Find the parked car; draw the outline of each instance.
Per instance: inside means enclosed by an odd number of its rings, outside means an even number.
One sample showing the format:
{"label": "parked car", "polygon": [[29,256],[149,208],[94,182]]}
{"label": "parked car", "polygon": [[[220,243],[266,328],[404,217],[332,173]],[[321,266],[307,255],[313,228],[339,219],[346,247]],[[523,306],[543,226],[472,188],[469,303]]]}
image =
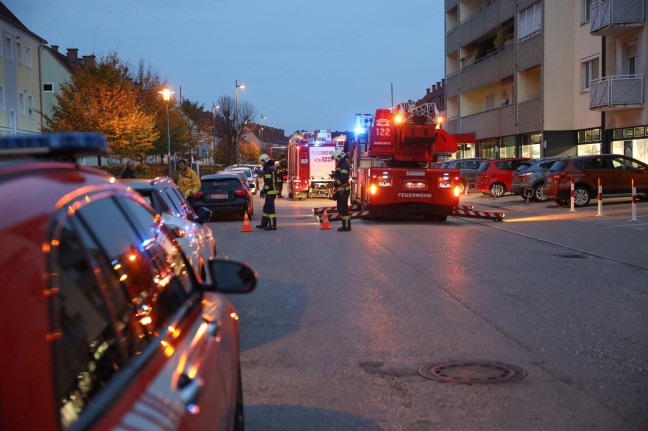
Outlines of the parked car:
{"label": "parked car", "polygon": [[185,256],[159,214],[141,196],[101,170],[77,163],[82,156],[104,156],[108,150],[104,136],[96,133],[65,133],[61,134],[0,137],[0,232],[3,242],[0,264],[0,324],[5,334],[0,342],[0,428],[10,430],[166,429],[171,430],[243,429],[243,402],[240,376],[238,315],[223,293],[244,293],[254,290],[257,274],[244,264],[216,259],[208,263],[214,283],[199,283]]}
{"label": "parked car", "polygon": [[153,207],[155,211],[163,216],[165,224],[170,227],[178,242],[187,256],[200,281],[212,282],[207,268],[208,262],[216,256],[216,243],[211,229],[203,224],[211,219],[212,213],[209,209],[202,207],[197,209],[200,215],[197,215],[192,206],[187,199],[180,191],[172,179],[165,177],[151,179],[130,179],[121,181],[142,195],[149,205]]}
{"label": "parked car", "polygon": [[526,190],[529,190],[533,199],[539,202],[546,202],[548,199],[545,192],[545,187],[547,172],[557,159],[555,158],[544,158],[525,161],[514,171],[511,184],[510,193],[521,196],[527,200]]}
{"label": "parked car", "polygon": [[527,158],[504,158],[502,159],[482,161],[477,172],[477,178],[475,184],[475,188],[485,194],[489,194],[494,197],[502,197],[505,193],[510,192],[513,172],[519,167],[521,163],[531,159]]}
{"label": "parked car", "polygon": [[253,198],[248,187],[244,174],[237,172],[223,172],[219,173],[201,176],[201,190],[196,194],[192,204],[194,208],[205,207],[212,211],[214,215],[219,214],[233,214],[238,215],[243,219],[247,211],[248,218],[252,218],[254,214]]}
{"label": "parked car", "polygon": [[257,193],[258,188],[256,179],[253,170],[247,167],[239,166],[233,166],[231,167],[227,167],[224,171],[231,172],[241,172],[245,174],[247,184],[251,191],[253,195]]}
{"label": "parked car", "polygon": [[598,195],[598,182],[600,178],[603,197],[618,197],[631,196],[632,180],[636,188],[638,198],[645,200],[648,196],[648,165],[640,161],[623,155],[609,154],[567,158],[556,161],[548,171],[546,189],[547,197],[562,205],[570,204],[571,195],[571,178],[574,182],[574,205],[578,207],[585,206]]}
{"label": "parked car", "polygon": [[460,174],[460,192],[463,194],[470,190],[475,188],[475,184],[477,176],[478,169],[482,161],[487,161],[487,158],[464,158],[462,159],[456,159],[447,161],[443,167],[447,169],[458,169]]}

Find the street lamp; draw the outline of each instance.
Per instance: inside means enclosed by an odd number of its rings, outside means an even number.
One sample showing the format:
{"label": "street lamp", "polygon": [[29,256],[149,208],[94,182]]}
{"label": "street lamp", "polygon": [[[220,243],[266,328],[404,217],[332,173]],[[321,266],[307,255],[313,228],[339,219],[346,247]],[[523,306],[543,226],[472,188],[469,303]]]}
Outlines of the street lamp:
{"label": "street lamp", "polygon": [[216,136],[216,110],[220,109],[220,105],[214,104],[214,102],[212,107],[213,125],[213,160],[214,166],[216,163],[216,158],[215,160],[216,154],[217,139]]}
{"label": "street lamp", "polygon": [[170,134],[169,111],[169,104],[171,96],[175,92],[167,88],[165,88],[157,93],[161,94],[166,104],[167,133],[168,147],[168,176],[171,177],[171,155]]}
{"label": "street lamp", "polygon": [[262,137],[263,125],[262,123],[264,119],[267,119],[267,116],[264,116],[262,113],[260,116],[260,123],[259,138],[262,142]]}
{"label": "street lamp", "polygon": [[238,164],[242,163],[241,162],[240,151],[238,139],[238,126],[237,122],[238,112],[238,88],[245,89],[245,84],[239,84],[237,80],[235,80],[235,111],[234,116],[235,138],[235,151],[237,156]]}

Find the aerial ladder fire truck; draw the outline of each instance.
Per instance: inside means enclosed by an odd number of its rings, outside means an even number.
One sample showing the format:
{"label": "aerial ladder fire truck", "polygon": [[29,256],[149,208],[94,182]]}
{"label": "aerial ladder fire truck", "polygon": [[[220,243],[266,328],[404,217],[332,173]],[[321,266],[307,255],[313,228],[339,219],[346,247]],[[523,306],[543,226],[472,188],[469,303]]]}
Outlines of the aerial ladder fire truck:
{"label": "aerial ladder fire truck", "polygon": [[459,202],[459,170],[441,170],[428,168],[431,162],[447,159],[453,153],[457,151],[458,144],[454,137],[441,128],[441,119],[435,105],[430,103],[416,106],[411,103],[399,105],[391,109],[378,109],[372,121],[368,121],[367,140],[354,142],[353,159],[353,179],[350,201],[364,211],[369,211],[369,218],[420,215],[429,220],[445,221]]}
{"label": "aerial ladder fire truck", "polygon": [[332,140],[329,130],[317,130],[313,132],[303,132],[293,135],[289,141],[286,153],[287,169],[288,173],[286,178],[289,198],[296,199],[316,197],[328,198],[332,196],[334,181],[331,177],[331,172],[335,170],[335,162],[332,158],[333,152],[337,149],[342,149],[346,138],[342,136]]}

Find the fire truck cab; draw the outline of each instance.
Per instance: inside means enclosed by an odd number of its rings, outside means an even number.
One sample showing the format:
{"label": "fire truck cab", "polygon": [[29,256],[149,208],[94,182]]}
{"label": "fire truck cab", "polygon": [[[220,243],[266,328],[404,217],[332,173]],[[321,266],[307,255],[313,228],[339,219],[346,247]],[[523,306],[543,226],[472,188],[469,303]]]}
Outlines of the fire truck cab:
{"label": "fire truck cab", "polygon": [[457,141],[441,127],[435,104],[426,104],[414,107],[403,103],[392,109],[378,109],[372,123],[370,122],[365,140],[356,142],[353,157],[354,180],[351,197],[352,203],[360,205],[362,210],[369,210],[370,218],[381,217],[398,217],[414,215],[421,215],[426,219],[444,221],[459,201],[459,170],[430,169],[428,164],[448,157],[457,150]]}

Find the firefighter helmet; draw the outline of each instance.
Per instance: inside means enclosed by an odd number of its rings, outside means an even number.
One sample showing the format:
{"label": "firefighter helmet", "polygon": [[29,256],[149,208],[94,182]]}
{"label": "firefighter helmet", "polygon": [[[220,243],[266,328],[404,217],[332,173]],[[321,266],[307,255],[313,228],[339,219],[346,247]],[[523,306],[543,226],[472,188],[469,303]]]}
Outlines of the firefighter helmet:
{"label": "firefighter helmet", "polygon": [[261,165],[265,165],[270,159],[270,157],[266,154],[261,154],[258,160]]}
{"label": "firefighter helmet", "polygon": [[337,149],[332,153],[332,157],[333,159],[338,161],[343,157],[343,153],[342,150]]}

